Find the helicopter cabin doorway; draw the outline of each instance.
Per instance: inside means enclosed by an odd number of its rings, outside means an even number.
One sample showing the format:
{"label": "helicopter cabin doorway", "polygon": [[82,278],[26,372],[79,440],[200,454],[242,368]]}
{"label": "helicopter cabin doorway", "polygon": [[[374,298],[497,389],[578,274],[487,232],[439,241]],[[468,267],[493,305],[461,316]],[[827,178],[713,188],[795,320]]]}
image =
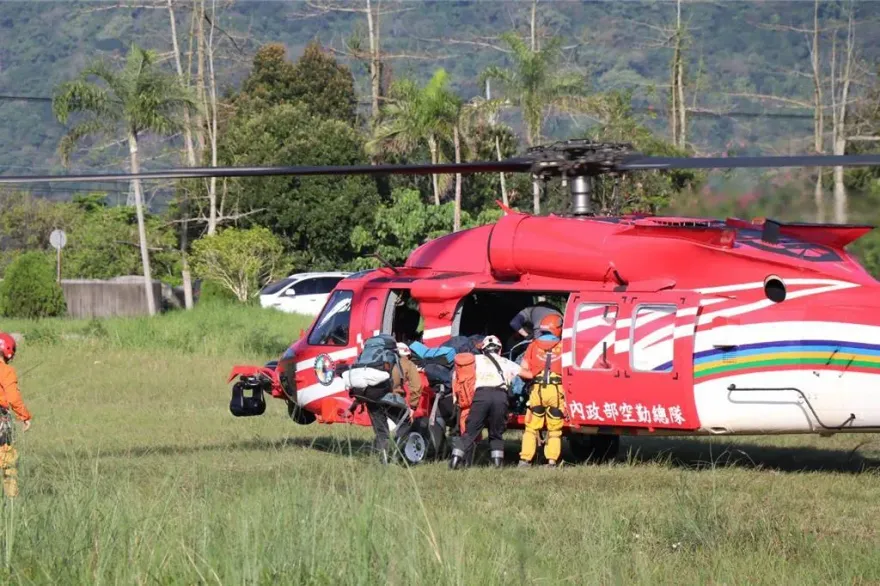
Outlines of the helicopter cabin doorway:
{"label": "helicopter cabin doorway", "polygon": [[504,356],[517,361],[526,348],[529,340],[519,333],[517,329],[523,329],[530,337],[535,326],[539,325],[527,322],[518,328],[517,314],[530,307],[541,306],[554,310],[564,317],[569,293],[533,291],[489,291],[475,290],[462,299],[453,318],[452,336],[480,336],[495,335],[502,343]]}

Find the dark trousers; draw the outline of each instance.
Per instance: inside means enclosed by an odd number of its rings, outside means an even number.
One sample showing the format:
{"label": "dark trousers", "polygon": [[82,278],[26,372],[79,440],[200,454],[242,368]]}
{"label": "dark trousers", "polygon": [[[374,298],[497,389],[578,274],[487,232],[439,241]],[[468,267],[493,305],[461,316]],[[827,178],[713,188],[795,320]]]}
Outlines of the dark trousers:
{"label": "dark trousers", "polygon": [[[388,442],[390,438],[390,432],[388,424],[388,418],[397,421],[403,414],[403,410],[370,402],[366,402],[366,406],[375,435],[373,448],[376,452],[381,454],[382,458],[386,460],[390,459],[397,450],[388,451]],[[408,418],[405,418],[395,432],[395,441],[400,438],[404,437],[408,433],[411,426]]]}
{"label": "dark trousers", "polygon": [[480,387],[476,390],[470,412],[465,423],[466,433],[458,437],[453,451],[454,455],[471,460],[473,453],[474,443],[484,427],[488,427],[489,446],[492,458],[503,458],[504,454],[503,434],[506,428],[508,412],[508,394],[504,389]]}

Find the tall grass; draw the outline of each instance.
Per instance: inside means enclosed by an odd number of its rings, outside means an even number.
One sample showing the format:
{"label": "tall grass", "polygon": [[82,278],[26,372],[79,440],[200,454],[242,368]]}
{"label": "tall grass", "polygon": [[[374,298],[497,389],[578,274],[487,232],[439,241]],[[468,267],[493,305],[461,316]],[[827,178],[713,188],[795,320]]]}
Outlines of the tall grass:
{"label": "tall grass", "polygon": [[[520,470],[480,468],[451,472],[443,461],[410,468],[380,466],[368,450],[370,430],[347,426],[297,425],[290,421],[283,404],[272,401],[263,417],[237,419],[227,412],[226,369],[248,351],[256,358],[269,348],[243,341],[249,327],[263,327],[264,337],[284,336],[283,345],[298,334],[300,320],[272,312],[204,307],[189,314],[173,314],[149,320],[106,320],[98,325],[85,322],[15,323],[29,337],[17,359],[25,398],[36,419],[32,431],[18,436],[21,494],[14,502],[2,498],[0,582],[14,584],[450,584],[867,584],[880,582],[880,540],[875,523],[880,516],[880,486],[873,444],[850,451],[875,436],[748,438],[729,440],[627,438],[620,459],[607,465]],[[517,437],[511,434],[507,446],[508,461],[516,461]],[[174,342],[175,335],[192,336],[190,343]]]}
{"label": "tall grass", "polygon": [[170,349],[181,353],[214,356],[237,354],[249,357],[278,356],[299,334],[301,329],[308,327],[313,318],[255,307],[216,301],[199,305],[191,311],[175,311],[155,317],[95,319],[90,320],[48,319],[34,321],[16,320],[0,320],[0,329],[24,333],[26,343],[44,346],[57,344],[64,341],[120,350]]}

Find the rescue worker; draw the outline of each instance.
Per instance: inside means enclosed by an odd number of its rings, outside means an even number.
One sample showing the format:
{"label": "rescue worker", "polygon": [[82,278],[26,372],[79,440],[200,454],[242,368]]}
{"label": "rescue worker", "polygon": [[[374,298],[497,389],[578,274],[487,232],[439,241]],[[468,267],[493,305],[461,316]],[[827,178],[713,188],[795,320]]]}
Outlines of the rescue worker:
{"label": "rescue worker", "polygon": [[524,339],[528,339],[536,329],[543,319],[549,315],[555,315],[562,319],[561,313],[553,306],[547,302],[545,296],[538,296],[536,304],[525,308],[516,314],[509,324],[511,328],[515,331]]}
{"label": "rescue worker", "polygon": [[473,401],[465,423],[465,433],[455,439],[449,468],[456,469],[470,460],[474,443],[484,427],[488,427],[488,433],[490,456],[493,464],[497,469],[503,465],[504,451],[503,434],[506,428],[508,412],[508,389],[517,375],[531,379],[531,372],[512,361],[500,356],[502,348],[500,340],[494,334],[483,338],[480,348],[482,353],[475,355],[476,380]]}
{"label": "rescue worker", "polygon": [[[400,408],[368,401],[366,406],[375,435],[374,444],[374,449],[378,452],[383,463],[388,463],[390,459],[387,448],[390,432],[388,422],[389,417],[396,421],[405,409],[409,412],[408,417],[395,432],[395,439],[403,438],[410,428],[414,411],[422,392],[421,378],[417,367],[410,358],[411,354],[409,347],[402,343],[397,343],[398,365],[394,365],[391,372],[392,384],[392,389],[391,393],[398,396],[402,399]],[[406,402],[407,388],[409,392],[409,403]]]}
{"label": "rescue worker", "polygon": [[18,454],[13,444],[13,428],[9,410],[11,409],[22,423],[23,430],[28,431],[31,425],[32,418],[23,401],[19,390],[16,370],[9,364],[16,354],[16,343],[12,336],[5,333],[0,333],[0,469],[3,473],[3,492],[8,497],[13,498],[18,495],[17,472],[16,466],[18,459]]}
{"label": "rescue worker", "polygon": [[549,315],[542,319],[535,333],[535,338],[529,345],[521,362],[522,368],[527,370],[533,375],[533,383],[528,401],[519,467],[529,467],[536,453],[539,432],[546,426],[548,437],[544,447],[544,453],[548,466],[556,466],[561,453],[561,440],[563,425],[567,412],[562,384],[562,345],[561,338],[563,322],[559,316]]}

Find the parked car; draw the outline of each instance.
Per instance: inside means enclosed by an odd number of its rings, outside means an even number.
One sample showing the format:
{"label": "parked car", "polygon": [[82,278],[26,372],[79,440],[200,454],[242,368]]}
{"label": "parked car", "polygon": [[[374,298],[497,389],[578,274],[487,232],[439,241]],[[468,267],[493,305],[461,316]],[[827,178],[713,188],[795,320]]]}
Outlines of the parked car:
{"label": "parked car", "polygon": [[273,308],[286,312],[317,316],[325,304],[330,294],[337,284],[351,273],[339,272],[313,272],[293,274],[285,278],[267,285],[260,291],[260,302],[262,307]]}

